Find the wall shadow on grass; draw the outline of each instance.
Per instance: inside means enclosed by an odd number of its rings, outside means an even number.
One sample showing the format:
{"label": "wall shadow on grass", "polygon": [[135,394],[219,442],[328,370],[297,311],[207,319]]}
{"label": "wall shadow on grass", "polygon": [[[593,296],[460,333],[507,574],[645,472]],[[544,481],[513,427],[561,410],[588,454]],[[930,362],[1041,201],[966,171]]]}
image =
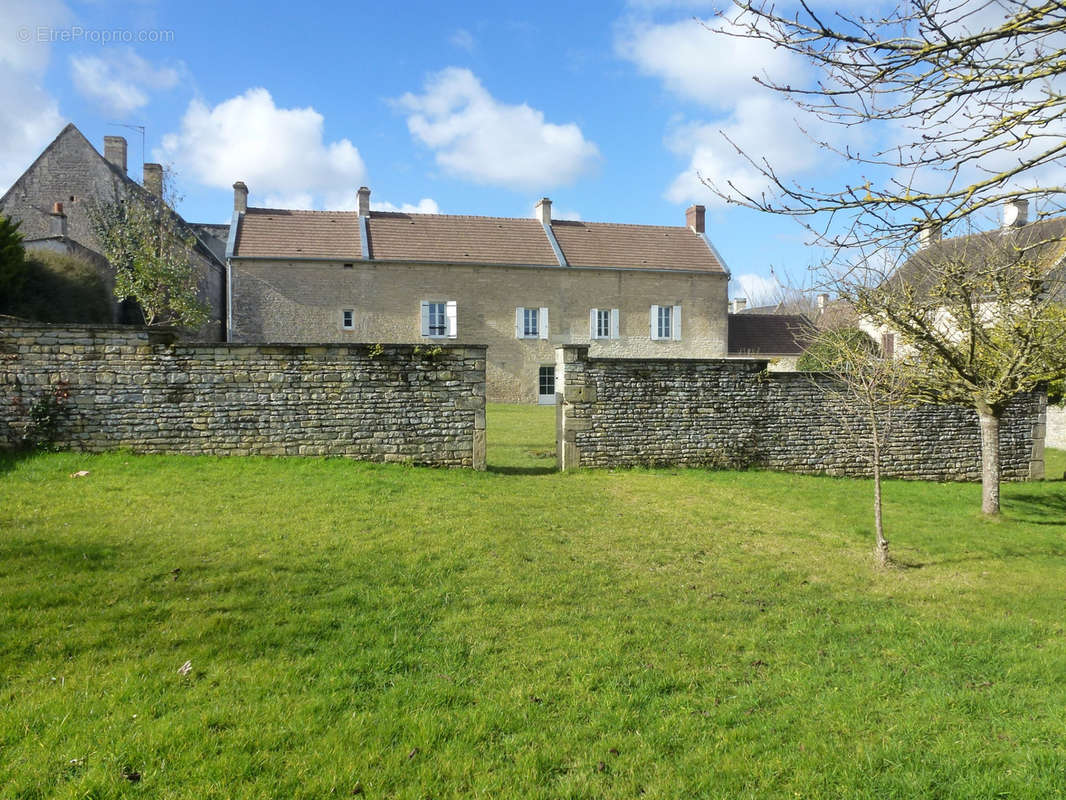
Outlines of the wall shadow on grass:
{"label": "wall shadow on grass", "polygon": [[535,475],[543,475],[552,474],[558,472],[557,467],[553,464],[549,466],[514,466],[496,465],[489,463],[486,468],[486,472],[505,475],[520,475],[524,476]]}

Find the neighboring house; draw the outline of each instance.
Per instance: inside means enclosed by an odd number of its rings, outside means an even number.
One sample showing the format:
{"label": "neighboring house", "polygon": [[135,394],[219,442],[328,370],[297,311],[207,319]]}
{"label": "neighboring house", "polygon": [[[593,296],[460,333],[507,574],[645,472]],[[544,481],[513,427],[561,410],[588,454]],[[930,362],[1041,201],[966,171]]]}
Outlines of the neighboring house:
{"label": "neighboring house", "polygon": [[[157,164],[144,164],[144,187],[134,181],[127,175],[127,142],[122,136],[107,136],[104,141],[105,155],[101,155],[73,124],[69,123],[0,199],[0,214],[20,221],[26,250],[46,249],[78,256],[97,266],[110,290],[114,284],[114,272],[100,253],[98,243],[91,230],[88,209],[92,203],[107,204],[134,193],[149,193],[162,197],[162,168]],[[229,226],[190,225],[178,217],[181,226],[196,237],[196,244],[190,258],[199,277],[199,296],[209,307],[211,321],[196,333],[196,338],[219,341],[224,335],[225,273],[224,248]],[[114,321],[133,322],[129,307],[115,303]]]}
{"label": "neighboring house", "polygon": [[[920,249],[905,262],[888,280],[920,290],[931,282],[938,271],[938,265],[949,263],[996,266],[1012,262],[1014,257],[1048,265],[1057,285],[1049,288],[1063,295],[1062,299],[1066,303],[1066,275],[1064,268],[1066,249],[1066,217],[1053,217],[1029,223],[1028,218],[1028,203],[1025,199],[1006,202],[1003,208],[1002,225],[999,229],[943,239],[937,226],[923,230]],[[890,358],[899,356],[904,350],[897,341],[897,332],[888,327],[864,319],[859,321],[859,326],[880,345],[884,355]],[[950,331],[955,324],[946,312],[938,323]],[[990,317],[995,314],[996,302],[990,302],[982,312]]]}
{"label": "neighboring house", "polygon": [[228,257],[230,268],[229,337],[234,341],[315,342],[392,342],[488,345],[487,390],[490,401],[554,403],[555,348],[563,344],[588,343],[593,357],[723,358],[728,354],[727,298],[728,270],[704,233],[704,207],[695,205],[686,211],[686,225],[675,227],[552,220],[550,199],[539,201],[533,218],[507,218],[370,211],[370,189],[360,188],[356,212],[305,211],[247,207],[247,186],[236,183]]}
{"label": "neighboring house", "polygon": [[729,356],[733,358],[767,358],[770,362],[769,367],[770,371],[795,371],[806,342],[813,333],[814,325],[804,314],[791,314],[769,313],[762,314],[744,313],[730,313],[728,319]]}

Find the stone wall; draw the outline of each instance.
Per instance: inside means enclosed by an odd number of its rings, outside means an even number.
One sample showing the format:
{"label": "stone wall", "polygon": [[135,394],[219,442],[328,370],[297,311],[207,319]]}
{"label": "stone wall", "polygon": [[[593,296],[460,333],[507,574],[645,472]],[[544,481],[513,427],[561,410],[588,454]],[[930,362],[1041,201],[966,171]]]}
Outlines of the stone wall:
{"label": "stone wall", "polygon": [[409,345],[244,345],[174,343],[172,335],[133,328],[18,325],[0,323],[0,444],[15,445],[23,434],[31,405],[58,387],[68,386],[70,414],[62,419],[56,444],[61,448],[94,452],[123,448],[144,453],[315,455],[484,469],[485,462],[485,346],[469,345],[428,348]]}
{"label": "stone wall", "polygon": [[[650,464],[727,467],[756,466],[792,472],[858,476],[869,474],[866,421],[831,395],[832,379],[803,373],[766,372],[766,361],[589,359],[586,347],[572,346],[557,349],[558,441],[560,465],[563,470],[579,466],[608,467]],[[912,479],[973,480],[980,479],[980,439],[975,411],[967,408],[925,405],[895,412],[892,443],[884,459],[885,475]],[[1002,474],[1005,481],[1043,477],[1044,394],[1020,397],[1002,420],[1000,433]]]}

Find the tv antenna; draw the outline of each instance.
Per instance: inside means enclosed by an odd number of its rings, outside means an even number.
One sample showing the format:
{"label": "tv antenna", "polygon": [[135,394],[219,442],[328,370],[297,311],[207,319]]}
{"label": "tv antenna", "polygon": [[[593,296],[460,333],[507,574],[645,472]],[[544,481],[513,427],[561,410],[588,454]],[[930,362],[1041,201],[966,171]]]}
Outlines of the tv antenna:
{"label": "tv antenna", "polygon": [[[140,132],[141,142],[141,163],[144,164],[145,148],[145,135],[146,127],[143,125],[135,125],[120,123],[109,123],[110,125],[124,128]],[[142,182],[143,180],[143,169],[142,171]]]}

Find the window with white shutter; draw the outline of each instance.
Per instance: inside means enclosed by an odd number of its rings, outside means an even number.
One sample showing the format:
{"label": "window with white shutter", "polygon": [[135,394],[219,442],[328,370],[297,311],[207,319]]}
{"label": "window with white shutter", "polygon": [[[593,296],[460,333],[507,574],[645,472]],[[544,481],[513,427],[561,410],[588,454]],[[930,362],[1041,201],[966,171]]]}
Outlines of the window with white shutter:
{"label": "window with white shutter", "polygon": [[549,338],[548,308],[544,307],[537,308],[525,307],[517,307],[516,311],[515,332],[516,338],[545,339]]}
{"label": "window with white shutter", "polygon": [[592,308],[590,312],[590,339],[619,339],[619,309]]}
{"label": "window with white shutter", "polygon": [[457,338],[457,301],[421,301],[421,336],[433,338]]}
{"label": "window with white shutter", "polygon": [[650,335],[653,340],[681,340],[681,305],[668,306],[652,305],[650,312]]}

